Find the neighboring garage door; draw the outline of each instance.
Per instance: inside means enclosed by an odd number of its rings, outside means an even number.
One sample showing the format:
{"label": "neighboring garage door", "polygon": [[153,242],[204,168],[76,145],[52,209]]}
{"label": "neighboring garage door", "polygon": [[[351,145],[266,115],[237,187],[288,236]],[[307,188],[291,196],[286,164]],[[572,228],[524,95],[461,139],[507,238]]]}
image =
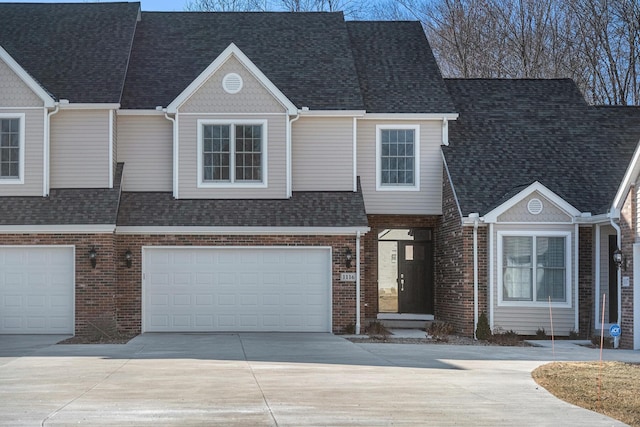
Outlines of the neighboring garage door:
{"label": "neighboring garage door", "polygon": [[182,331],[292,331],[331,332],[331,265],[329,248],[288,247],[244,248],[204,248],[164,247],[166,248],[143,248],[143,330],[147,332]]}
{"label": "neighboring garage door", "polygon": [[40,247],[0,246],[0,334],[72,334],[74,330],[74,251],[72,247]]}

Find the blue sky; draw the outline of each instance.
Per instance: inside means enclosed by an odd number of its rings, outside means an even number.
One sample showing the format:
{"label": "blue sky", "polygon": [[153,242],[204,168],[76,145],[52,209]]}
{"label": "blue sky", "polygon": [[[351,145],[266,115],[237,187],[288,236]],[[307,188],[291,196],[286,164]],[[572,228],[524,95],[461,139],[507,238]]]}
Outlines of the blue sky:
{"label": "blue sky", "polygon": [[[188,0],[141,0],[140,2],[143,11],[183,11]],[[59,2],[74,3],[87,3],[92,1],[82,0],[0,0],[0,3],[18,2],[33,3],[55,3]],[[110,1],[103,0],[102,3],[106,3]]]}

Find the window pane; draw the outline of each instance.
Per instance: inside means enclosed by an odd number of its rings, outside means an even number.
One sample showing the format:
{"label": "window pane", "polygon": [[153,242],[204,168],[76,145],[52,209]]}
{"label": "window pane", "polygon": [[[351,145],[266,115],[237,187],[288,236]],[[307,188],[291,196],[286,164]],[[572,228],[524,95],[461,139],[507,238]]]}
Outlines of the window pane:
{"label": "window pane", "polygon": [[225,172],[222,168],[229,165],[229,140],[228,136],[229,130],[229,125],[203,125],[203,166],[204,170],[203,181],[228,181],[228,171]]}
{"label": "window pane", "polygon": [[414,185],[414,148],[413,143],[415,131],[406,129],[396,130],[390,129],[381,131],[381,183],[392,185]]}
{"label": "window pane", "polygon": [[507,301],[531,301],[533,298],[533,290],[532,286],[533,278],[533,266],[532,262],[533,252],[533,237],[506,236],[503,239],[503,299]]}
{"label": "window pane", "polygon": [[19,119],[0,119],[0,179],[8,179],[19,178],[20,141],[19,126]]}
{"label": "window pane", "polygon": [[538,301],[548,301],[550,296],[552,301],[566,301],[565,282],[566,273],[565,262],[565,237],[537,237],[536,242],[536,262],[537,268],[536,273],[537,291],[536,296]]}
{"label": "window pane", "polygon": [[262,154],[261,125],[236,125],[235,181],[262,181],[261,166]]}

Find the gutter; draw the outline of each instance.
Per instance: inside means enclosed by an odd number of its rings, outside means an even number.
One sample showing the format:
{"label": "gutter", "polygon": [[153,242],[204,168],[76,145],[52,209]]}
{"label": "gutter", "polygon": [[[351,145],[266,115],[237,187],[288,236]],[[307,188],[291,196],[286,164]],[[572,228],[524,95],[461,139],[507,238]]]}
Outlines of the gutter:
{"label": "gutter", "polygon": [[288,124],[286,128],[286,192],[287,198],[292,198],[292,124],[301,117],[300,111],[296,116],[291,119],[287,120]]}
{"label": "gutter", "polygon": [[50,127],[51,117],[59,112],[60,108],[58,102],[55,103],[55,109],[49,113],[45,108],[45,124],[44,141],[43,174],[43,197],[47,197],[49,195],[50,185]]}
{"label": "gutter", "polygon": [[361,291],[361,284],[360,263],[361,241],[361,232],[357,230],[356,235],[356,314],[355,331],[356,335],[360,335],[361,331],[361,303],[360,299]]}
{"label": "gutter", "polygon": [[177,135],[177,123],[176,119],[169,116],[166,109],[162,109],[159,106],[156,110],[164,112],[164,117],[168,120],[172,122],[173,132],[172,138],[173,152],[173,175],[172,179],[173,183],[173,196],[176,200],[178,197],[178,187],[177,183],[178,181],[177,177],[178,171],[178,158]]}
{"label": "gutter", "polygon": [[479,307],[478,274],[478,237],[479,213],[470,213],[469,218],[474,220],[473,239],[473,263],[474,297],[474,324],[473,335],[475,340],[477,340],[476,332],[478,327],[479,315]]}

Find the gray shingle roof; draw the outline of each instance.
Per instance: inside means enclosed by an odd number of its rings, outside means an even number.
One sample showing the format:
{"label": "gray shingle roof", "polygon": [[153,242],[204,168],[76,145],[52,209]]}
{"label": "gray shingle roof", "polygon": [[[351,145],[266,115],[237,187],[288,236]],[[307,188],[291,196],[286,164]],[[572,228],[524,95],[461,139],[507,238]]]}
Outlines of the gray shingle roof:
{"label": "gray shingle roof", "polygon": [[364,109],[345,23],[342,13],[199,13],[187,12],[181,13],[143,12],[137,30],[123,98],[123,108],[154,108],[158,105],[166,106],[176,97],[231,43],[235,43],[280,90],[298,107],[306,106],[312,109]]}
{"label": "gray shingle roof", "polygon": [[0,197],[0,225],[115,225],[117,217],[119,198],[121,188],[123,164],[119,163],[114,176],[114,189],[51,189],[48,197]]}
{"label": "gray shingle roof", "polygon": [[582,212],[590,212],[595,215],[607,212],[640,138],[640,108],[634,107],[595,108],[587,105],[575,84],[570,79],[543,80],[452,79],[446,79],[446,84],[460,114],[459,119],[449,123],[449,147],[442,147],[463,215],[475,212],[485,214],[531,183],[540,182]]}
{"label": "gray shingle roof", "polygon": [[139,9],[139,3],[51,4],[0,3],[0,45],[37,81],[56,99],[67,99],[76,103],[118,103],[121,96],[129,54]]}
{"label": "gray shingle roof", "polygon": [[347,22],[348,29],[365,105],[367,111],[377,113],[443,113],[456,112],[453,103],[449,95],[430,47],[419,22],[364,22]]}
{"label": "gray shingle roof", "polygon": [[366,227],[368,223],[361,192],[294,192],[291,199],[273,200],[243,200],[173,199],[172,193],[130,192],[123,192],[121,201],[118,219],[118,226],[201,226],[224,227]]}

